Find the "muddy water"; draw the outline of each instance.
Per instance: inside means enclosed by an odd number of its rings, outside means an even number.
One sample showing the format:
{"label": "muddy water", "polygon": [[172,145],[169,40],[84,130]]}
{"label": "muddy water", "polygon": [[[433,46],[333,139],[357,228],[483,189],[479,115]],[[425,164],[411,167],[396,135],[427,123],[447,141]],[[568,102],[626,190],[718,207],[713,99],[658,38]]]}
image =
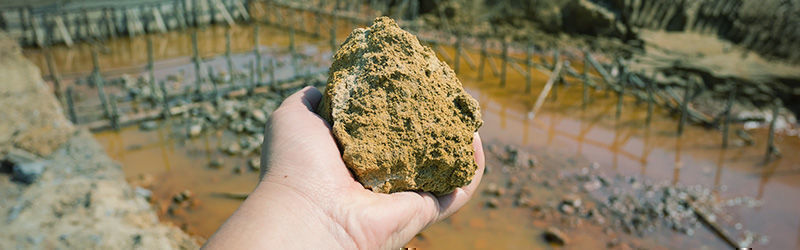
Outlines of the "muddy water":
{"label": "muddy water", "polygon": [[[740,209],[731,220],[743,224],[744,228],[769,236],[769,248],[786,249],[799,248],[800,220],[796,208],[800,203],[800,196],[793,195],[800,187],[800,156],[796,155],[800,142],[797,137],[779,135],[777,142],[784,156],[765,165],[763,161],[766,133],[762,128],[751,131],[756,144],[752,146],[734,146],[727,150],[720,150],[721,134],[717,131],[690,125],[681,137],[676,136],[676,117],[658,108],[650,125],[644,125],[645,107],[626,97],[621,119],[615,119],[616,95],[592,91],[592,103],[581,109],[581,86],[573,79],[566,79],[570,84],[557,90],[556,98],[551,98],[534,120],[530,120],[530,109],[548,76],[534,70],[533,93],[524,93],[524,78],[510,68],[507,87],[502,88],[487,68],[485,81],[477,81],[475,72],[462,62],[460,77],[470,93],[480,101],[486,125],[480,131],[485,142],[501,145],[519,145],[548,160],[544,161],[545,168],[562,168],[566,170],[584,167],[591,162],[599,163],[601,171],[684,185],[700,184],[712,187],[722,200],[746,195],[764,201],[761,207]],[[141,131],[136,128],[126,128],[118,132],[104,132],[96,134],[96,138],[105,146],[110,156],[121,163],[129,180],[135,184],[143,176],[152,176],[154,199],[162,219],[172,222],[199,236],[208,237],[235,209],[241,201],[218,196],[221,192],[247,193],[256,185],[257,174],[246,169],[240,174],[234,173],[234,167],[245,167],[246,158],[222,156],[218,149],[222,141],[235,135],[219,132],[188,140],[175,137],[169,124],[163,124],[157,131]],[[462,211],[441,223],[431,226],[408,245],[435,248],[542,248],[546,246],[540,235],[547,225],[533,218],[529,209],[507,206],[491,209],[485,206],[485,198],[478,194]],[[113,51],[125,50],[129,53],[111,53],[101,56],[101,65],[108,69],[140,73],[146,60],[145,47],[143,38],[111,40],[104,44]],[[629,237],[625,239],[651,246],[684,247],[726,247],[724,243],[704,228],[694,236],[690,237],[663,232],[642,239]],[[155,37],[157,65],[173,63],[192,54],[187,34],[169,33]],[[83,44],[74,49],[55,48],[54,53],[59,71],[64,75],[81,75],[91,70],[91,57]],[[571,232],[572,241],[569,246],[576,248],[605,248],[603,228],[586,223]],[[208,56],[224,52],[224,30],[212,27],[201,32],[201,54]],[[261,40],[266,49],[286,48],[288,41],[285,31],[261,28]],[[187,189],[194,193],[196,200],[190,207],[171,213],[167,211],[172,195]],[[503,183],[511,177],[509,173],[493,169],[502,169],[502,164],[489,156],[489,169],[484,182]],[[248,28],[234,32],[234,51],[242,52],[252,49],[252,38]],[[325,48],[326,41],[313,39],[297,34],[297,43]],[[215,157],[223,158],[225,163],[221,169],[208,168],[208,162]],[[544,200],[561,194],[542,190],[536,193]],[[44,70],[45,65],[39,52],[28,52]],[[730,232],[735,235],[742,232],[731,228]],[[734,145],[739,140],[732,134]]]}

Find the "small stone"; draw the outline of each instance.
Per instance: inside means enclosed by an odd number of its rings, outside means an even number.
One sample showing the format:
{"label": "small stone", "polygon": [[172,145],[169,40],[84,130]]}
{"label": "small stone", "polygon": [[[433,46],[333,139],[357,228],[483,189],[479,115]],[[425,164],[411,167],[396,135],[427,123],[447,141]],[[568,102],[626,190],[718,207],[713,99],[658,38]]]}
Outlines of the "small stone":
{"label": "small stone", "polygon": [[140,129],[141,130],[146,131],[150,131],[155,129],[158,128],[158,123],[155,121],[148,121],[141,123],[139,127]]}
{"label": "small stone", "polygon": [[378,17],[370,27],[355,29],[337,51],[331,67],[327,84],[318,112],[332,127],[332,132],[342,151],[342,158],[357,180],[366,188],[375,192],[388,193],[413,190],[430,192],[436,195],[444,195],[471,182],[477,168],[474,158],[473,140],[474,134],[483,123],[478,102],[465,91],[451,68],[437,58],[433,50],[420,44],[415,36],[403,30],[390,18]]}
{"label": "small stone", "polygon": [[505,189],[501,187],[500,187],[495,183],[489,183],[486,188],[484,192],[486,194],[496,196],[501,196],[505,193]]}
{"label": "small stone", "polygon": [[145,200],[150,201],[151,201],[152,195],[152,191],[149,190],[141,187],[139,187],[138,186],[134,188],[134,190],[137,196],[143,197]]}
{"label": "small stone", "polygon": [[567,204],[574,207],[580,207],[582,204],[581,197],[575,194],[569,194],[562,197],[562,203]]}
{"label": "small stone", "polygon": [[559,206],[559,210],[563,213],[569,215],[571,215],[575,213],[575,208],[572,206],[568,204],[562,204]]}
{"label": "small stone", "polygon": [[263,124],[264,123],[266,123],[267,119],[267,117],[263,110],[258,109],[254,109],[252,110],[251,111],[251,117],[256,121]]}
{"label": "small stone", "polygon": [[239,144],[240,143],[230,143],[229,145],[224,148],[224,152],[230,155],[235,155],[241,152],[241,148]]}
{"label": "small stone", "polygon": [[260,166],[261,162],[260,158],[256,157],[257,158],[253,158],[248,161],[248,165],[251,170],[256,171],[260,170]]}
{"label": "small stone", "polygon": [[194,123],[196,124],[191,124],[188,128],[188,133],[189,137],[196,137],[200,135],[202,131],[202,125],[198,123]]}
{"label": "small stone", "polygon": [[491,198],[486,201],[486,207],[491,208],[497,208],[499,205],[499,200],[495,198]]}
{"label": "small stone", "polygon": [[36,181],[41,175],[44,171],[45,167],[45,161],[35,161],[33,162],[28,162],[14,165],[12,173],[12,180],[18,182],[26,184],[30,184]]}
{"label": "small stone", "polygon": [[233,173],[236,174],[241,174],[242,172],[242,167],[238,166],[237,166],[233,168]]}
{"label": "small stone", "polygon": [[185,190],[173,196],[173,201],[176,203],[182,203],[192,198],[193,195],[191,191],[187,190]]}
{"label": "small stone", "polygon": [[553,227],[549,227],[544,231],[543,236],[546,242],[556,245],[561,246],[568,244],[569,240],[569,239],[566,234],[557,228]]}
{"label": "small stone", "polygon": [[224,164],[224,162],[222,159],[218,158],[213,158],[209,163],[209,167],[217,169],[221,168]]}

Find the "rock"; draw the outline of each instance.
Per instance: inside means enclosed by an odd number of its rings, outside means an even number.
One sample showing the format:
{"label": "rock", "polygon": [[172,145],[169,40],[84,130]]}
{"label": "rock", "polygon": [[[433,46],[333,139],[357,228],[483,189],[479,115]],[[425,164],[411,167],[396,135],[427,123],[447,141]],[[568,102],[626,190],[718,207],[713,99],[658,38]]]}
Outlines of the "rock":
{"label": "rock", "polygon": [[562,197],[562,203],[567,204],[574,207],[580,207],[582,204],[581,197],[575,194],[569,194]]}
{"label": "rock", "polygon": [[158,128],[158,123],[154,121],[148,121],[141,123],[139,127],[140,129],[141,130],[146,131],[150,131],[155,129]]}
{"label": "rock", "polygon": [[231,155],[235,155],[241,152],[241,146],[238,144],[240,143],[233,142],[235,143],[230,143],[229,145],[225,147],[223,151],[228,154]]}
{"label": "rock", "polygon": [[439,195],[447,194],[471,181],[477,167],[474,160],[473,135],[482,124],[478,102],[464,91],[460,82],[446,63],[439,61],[432,50],[421,45],[415,36],[399,28],[393,20],[380,16],[369,28],[359,28],[353,31],[335,55],[325,93],[318,113],[332,125],[333,133],[340,146],[345,163],[363,186],[376,192],[387,193],[411,190],[427,191]]}
{"label": "rock", "polygon": [[571,215],[575,213],[575,208],[572,206],[568,204],[563,203],[559,206],[559,210],[563,213],[569,215]]}
{"label": "rock", "polygon": [[620,36],[623,32],[624,28],[619,25],[613,12],[600,5],[589,0],[572,0],[562,8],[562,23],[564,31],[590,35]]}
{"label": "rock", "polygon": [[543,233],[543,237],[548,243],[557,245],[562,246],[568,244],[569,240],[569,239],[566,234],[557,228],[553,227],[548,227]]}
{"label": "rock", "polygon": [[185,190],[173,196],[173,201],[176,203],[181,203],[187,201],[192,198],[193,194],[192,192],[188,190]]}
{"label": "rock", "polygon": [[260,158],[256,157],[257,158],[253,158],[248,161],[248,165],[250,169],[254,171],[258,171],[260,169],[260,165],[261,161]]}
{"label": "rock", "polygon": [[491,198],[486,201],[486,207],[491,208],[497,208],[499,205],[499,200],[495,198]]}
{"label": "rock", "polygon": [[12,180],[18,182],[26,184],[30,184],[36,181],[41,175],[44,171],[45,165],[45,161],[35,161],[29,162],[13,165],[12,176]]}
{"label": "rock", "polygon": [[217,169],[221,168],[224,164],[224,162],[222,159],[218,158],[213,158],[209,163],[209,167]]}
{"label": "rock", "polygon": [[495,183],[489,183],[486,188],[484,192],[485,194],[495,196],[501,196],[505,193],[505,189],[501,187],[500,187]]}
{"label": "rock", "polygon": [[152,195],[152,191],[149,190],[141,187],[139,187],[138,186],[134,188],[134,190],[137,196],[143,197],[145,200],[150,201],[151,201]]}
{"label": "rock", "polygon": [[250,112],[251,117],[256,121],[262,124],[266,123],[267,119],[267,117],[264,111],[257,109],[252,109]]}
{"label": "rock", "polygon": [[189,125],[188,130],[188,135],[191,137],[196,137],[200,135],[202,131],[202,124],[196,123]]}

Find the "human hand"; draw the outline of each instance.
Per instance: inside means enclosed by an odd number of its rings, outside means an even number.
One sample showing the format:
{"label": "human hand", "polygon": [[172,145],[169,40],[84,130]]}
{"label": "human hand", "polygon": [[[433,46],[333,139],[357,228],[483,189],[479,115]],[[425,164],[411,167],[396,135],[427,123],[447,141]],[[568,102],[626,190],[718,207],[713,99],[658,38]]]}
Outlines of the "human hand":
{"label": "human hand", "polygon": [[306,248],[315,247],[331,247],[368,249],[401,247],[426,227],[452,214],[465,204],[476,189],[482,177],[484,168],[484,157],[480,137],[476,132],[473,144],[478,167],[471,183],[447,195],[438,197],[426,192],[400,192],[389,194],[375,193],[366,189],[352,177],[344,163],[328,124],[314,112],[321,98],[321,94],[316,88],[306,87],[286,99],[272,115],[266,129],[265,141],[262,150],[262,170],[260,183],[243,204],[207,243],[206,248],[225,248],[270,247],[274,246]]}

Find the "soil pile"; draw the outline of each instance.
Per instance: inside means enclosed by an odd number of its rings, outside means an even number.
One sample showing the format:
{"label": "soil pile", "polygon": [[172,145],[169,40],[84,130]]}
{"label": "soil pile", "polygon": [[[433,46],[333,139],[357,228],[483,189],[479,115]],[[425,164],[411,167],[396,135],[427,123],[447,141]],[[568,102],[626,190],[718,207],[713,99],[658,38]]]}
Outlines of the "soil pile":
{"label": "soil pile", "polygon": [[477,167],[474,161],[473,134],[482,124],[478,102],[464,91],[453,70],[445,63],[439,60],[430,48],[422,46],[415,36],[401,29],[391,18],[378,17],[370,27],[355,29],[336,53],[319,113],[330,123],[343,153],[343,159],[358,181],[373,191],[385,193],[412,190],[428,191],[438,195],[445,194],[470,182]]}

